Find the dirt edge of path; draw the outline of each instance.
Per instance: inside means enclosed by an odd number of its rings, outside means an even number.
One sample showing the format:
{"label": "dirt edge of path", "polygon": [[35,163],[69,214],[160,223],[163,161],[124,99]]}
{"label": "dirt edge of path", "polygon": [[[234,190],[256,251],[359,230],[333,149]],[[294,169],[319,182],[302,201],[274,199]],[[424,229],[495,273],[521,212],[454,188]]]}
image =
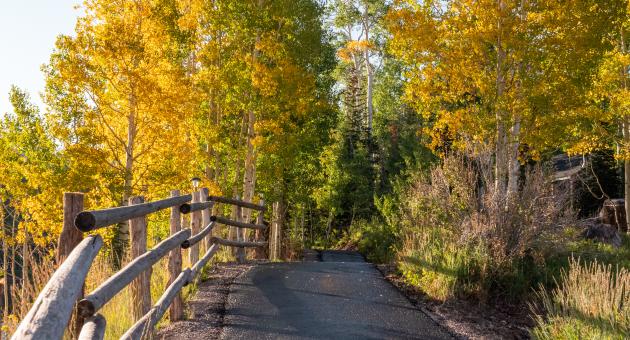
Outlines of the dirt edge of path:
{"label": "dirt edge of path", "polygon": [[457,339],[531,339],[529,331],[533,325],[533,321],[529,315],[527,307],[506,305],[499,308],[481,305],[470,301],[455,299],[444,302],[430,300],[427,296],[416,288],[406,284],[393,265],[375,265],[381,274],[419,309],[438,324],[442,326]]}

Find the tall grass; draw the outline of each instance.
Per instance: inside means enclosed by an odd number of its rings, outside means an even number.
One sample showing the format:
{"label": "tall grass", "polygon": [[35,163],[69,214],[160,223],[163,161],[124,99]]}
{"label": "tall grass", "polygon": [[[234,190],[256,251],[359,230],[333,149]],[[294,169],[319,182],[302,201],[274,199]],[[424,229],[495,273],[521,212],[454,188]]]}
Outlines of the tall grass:
{"label": "tall grass", "polygon": [[[104,316],[107,321],[106,334],[105,332],[106,339],[119,339],[133,324],[133,299],[130,286],[128,286],[110,300],[99,312]],[[117,270],[110,264],[114,262],[106,256],[99,256],[93,264],[86,280],[86,292],[92,291],[99,285],[113,275]],[[153,302],[157,301],[167,287],[169,274],[168,271],[168,258],[166,257],[157,262],[152,268],[151,283],[151,299]]]}
{"label": "tall grass", "polygon": [[539,294],[541,304],[540,308],[535,308],[537,325],[531,334],[538,339],[628,339],[630,334],[630,273],[626,268],[615,269],[610,265],[603,265],[595,261],[588,264],[581,264],[579,260],[571,259],[568,271],[563,271],[560,280],[560,284],[550,292],[542,288]]}

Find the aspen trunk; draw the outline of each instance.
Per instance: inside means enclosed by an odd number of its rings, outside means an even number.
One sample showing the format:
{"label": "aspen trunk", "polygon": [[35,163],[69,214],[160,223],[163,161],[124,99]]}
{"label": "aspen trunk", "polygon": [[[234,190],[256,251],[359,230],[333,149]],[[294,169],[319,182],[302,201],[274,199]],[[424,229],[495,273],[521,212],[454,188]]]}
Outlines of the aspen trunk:
{"label": "aspen trunk", "polygon": [[506,80],[503,68],[506,55],[505,51],[502,45],[502,22],[501,17],[504,6],[503,0],[498,0],[498,7],[499,13],[497,22],[498,30],[497,44],[496,81],[496,88],[497,94],[495,110],[495,116],[497,128],[495,156],[495,200],[498,205],[505,199],[507,190],[508,160],[508,141],[506,127],[507,113],[503,101]]}
{"label": "aspen trunk", "polygon": [[[241,177],[241,163],[240,152],[237,151],[237,158],[234,165],[235,169],[235,179],[233,189],[233,197],[237,199],[241,199],[238,193],[239,181]],[[238,150],[240,145],[244,143],[245,134],[247,133],[248,126],[248,122],[249,114],[243,114],[242,123],[237,145],[235,145],[235,149]],[[238,221],[242,217],[237,214],[236,208],[232,206],[231,219]],[[234,241],[236,236],[234,228],[229,228],[229,239]]]}
{"label": "aspen trunk", "polygon": [[[128,120],[127,125],[127,141],[125,153],[126,157],[125,162],[125,170],[123,194],[123,204],[127,204],[133,192],[133,178],[134,156],[134,151],[135,139],[137,131],[136,121],[137,99],[135,95],[135,92],[132,88],[132,93],[130,94],[128,102],[129,106],[129,113],[127,117]],[[129,227],[128,223],[122,223],[120,226],[120,239],[124,246],[129,240]]]}
{"label": "aspen trunk", "polygon": [[23,231],[24,235],[24,241],[22,245],[22,270],[21,285],[22,283],[21,290],[21,301],[27,301],[27,290],[28,282],[30,281],[29,276],[29,257],[28,242],[29,238],[28,231],[25,223],[24,225]]}
{"label": "aspen trunk", "polygon": [[518,192],[518,184],[520,169],[520,163],[518,157],[519,153],[520,139],[520,131],[521,125],[520,118],[517,117],[515,122],[511,130],[511,138],[508,163],[509,168],[508,181],[507,198],[507,202],[511,202],[515,199]]}
{"label": "aspen trunk", "polygon": [[[630,226],[630,160],[627,154],[624,157],[624,200],[626,216],[626,221],[628,226]],[[630,116],[625,116],[622,126],[624,143],[624,151],[628,150],[630,143]],[[629,227],[627,232],[630,232],[630,227]]]}
{"label": "aspen trunk", "polygon": [[[248,113],[248,125],[246,143],[246,148],[245,168],[243,182],[243,201],[250,202],[252,201],[255,188],[256,151],[253,145],[253,140],[255,137],[255,127],[256,117],[253,109],[250,109]],[[255,45],[260,42],[260,34],[258,31],[256,39],[256,44],[252,45],[253,50],[252,57],[252,63],[256,64],[259,52]],[[241,221],[249,223],[251,216],[251,209],[245,208],[242,210]],[[258,2],[258,7],[262,8],[264,1],[260,0]]]}
{"label": "aspen trunk", "polygon": [[[16,246],[12,244],[11,249],[11,257],[10,261],[11,265],[10,286],[11,288],[15,287],[16,283],[16,269],[17,253]],[[10,302],[11,306],[12,314],[16,314],[16,306],[17,296],[15,296],[15,291],[13,288],[10,292],[11,296],[10,298],[11,300]],[[16,221],[15,210],[12,216],[11,236],[15,238],[16,232]]]}
{"label": "aspen trunk", "polygon": [[[248,120],[248,131],[246,143],[247,143],[247,148],[245,162],[245,168],[243,180],[243,200],[246,202],[252,202],[255,184],[255,166],[256,156],[252,141],[255,136],[254,126],[256,117],[252,109],[250,110]],[[242,211],[242,216],[239,216],[241,222],[250,222],[251,210],[245,207]]]}
{"label": "aspen trunk", "polygon": [[[365,47],[364,56],[367,75],[367,122],[368,136],[371,136],[372,132],[373,112],[373,84],[374,80],[373,69],[369,57],[369,50],[367,46]],[[369,44],[369,24],[368,9],[366,4],[364,15],[364,25],[365,39]]]}
{"label": "aspen trunk", "polygon": [[[628,227],[628,233],[630,233],[630,159],[626,153],[624,160],[624,194],[625,206],[626,220]],[[630,116],[626,112],[624,116],[623,129],[624,147],[627,151],[630,147]],[[627,71],[630,67],[630,65],[623,65],[620,71],[622,82],[621,86],[626,94],[628,90],[628,82]],[[625,44],[625,39],[623,25],[620,30],[620,50],[623,54],[627,54],[627,47]]]}
{"label": "aspen trunk", "polygon": [[5,211],[4,202],[0,200],[0,223],[1,231],[3,236],[2,240],[3,266],[2,265],[4,275],[3,290],[3,320],[6,321],[8,317],[9,313],[9,293],[8,270],[8,250],[7,235],[5,227]]}
{"label": "aspen trunk", "polygon": [[300,220],[301,228],[301,236],[302,248],[305,248],[305,207],[303,206],[301,206],[301,222]]}

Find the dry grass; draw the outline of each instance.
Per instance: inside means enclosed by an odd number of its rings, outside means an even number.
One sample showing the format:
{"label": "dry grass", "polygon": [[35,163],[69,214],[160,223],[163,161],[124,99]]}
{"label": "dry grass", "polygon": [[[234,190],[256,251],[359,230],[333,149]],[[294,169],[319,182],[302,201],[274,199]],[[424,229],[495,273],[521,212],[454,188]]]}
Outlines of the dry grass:
{"label": "dry grass", "polygon": [[[35,249],[29,256],[29,270],[30,272],[25,284],[18,284],[11,286],[10,293],[10,299],[13,301],[11,313],[2,323],[2,332],[5,334],[12,334],[18,326],[20,320],[25,316],[36,298],[56,269],[49,255]],[[32,259],[47,259],[35,261]]]}
{"label": "dry grass", "polygon": [[[12,301],[14,301],[14,310],[12,315],[4,321],[2,330],[4,334],[13,334],[19,322],[26,314],[39,293],[57,268],[56,262],[47,255],[35,257],[41,260],[31,262],[31,280],[27,281],[25,285],[17,285],[12,287]],[[107,325],[105,339],[117,339],[133,325],[132,294],[129,286],[119,293],[99,311],[107,321]],[[114,274],[118,269],[114,268],[113,263],[120,263],[124,266],[130,260],[114,261],[108,252],[102,250],[93,263],[86,279],[85,289],[86,293],[92,291]],[[151,298],[153,302],[157,301],[167,287],[169,275],[168,270],[168,255],[152,266],[151,283]],[[230,260],[234,259],[229,250],[223,248],[216,254],[213,262]],[[196,292],[196,284],[191,284],[183,289],[182,294],[183,299],[186,300]],[[187,250],[183,252],[183,268],[191,266]],[[200,256],[204,254],[206,250],[204,242],[200,242]],[[158,328],[168,322],[168,312],[159,324]],[[74,337],[69,329],[64,337],[70,339]]]}
{"label": "dry grass", "polygon": [[627,339],[630,335],[630,272],[625,268],[617,269],[594,262],[587,265],[582,265],[579,260],[571,259],[569,270],[562,273],[559,286],[550,292],[542,288],[539,294],[542,305],[538,308],[533,308],[537,315],[536,319],[538,324],[532,333],[537,339]]}

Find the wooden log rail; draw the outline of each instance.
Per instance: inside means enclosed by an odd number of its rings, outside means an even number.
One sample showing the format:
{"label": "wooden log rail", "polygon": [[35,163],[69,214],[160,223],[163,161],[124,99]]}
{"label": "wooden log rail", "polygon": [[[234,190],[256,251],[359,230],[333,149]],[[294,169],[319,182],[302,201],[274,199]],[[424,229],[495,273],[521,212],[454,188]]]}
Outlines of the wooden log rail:
{"label": "wooden log rail", "polygon": [[215,225],[215,221],[212,221],[203,229],[197,234],[184,241],[181,245],[181,248],[186,249],[198,243],[199,242],[207,235],[211,232]]}
{"label": "wooden log rail", "polygon": [[207,202],[186,203],[181,205],[180,208],[180,212],[186,214],[197,211],[207,209],[211,209],[215,203],[211,201],[205,201]]}
{"label": "wooden log rail", "polygon": [[211,201],[227,204],[234,205],[259,211],[265,211],[266,209],[265,205],[260,205],[240,200],[217,196],[208,196],[208,200]]}
{"label": "wooden log rail", "polygon": [[85,211],[78,214],[75,220],[75,226],[81,231],[86,232],[127,221],[134,218],[143,217],[151,213],[174,206],[183,204],[191,200],[192,195],[185,195],[177,197],[173,197],[157,201],[130,206],[113,208],[93,211]]}
{"label": "wooden log rail", "polygon": [[181,245],[190,235],[190,229],[185,229],[163,241],[151,250],[136,258],[119,271],[112,276],[78,303],[79,314],[84,317],[89,317],[97,311],[143,272],[161,259],[166,254],[171,250]]}
{"label": "wooden log rail", "polygon": [[87,319],[78,336],[78,340],[82,340],[103,339],[105,334],[106,326],[106,320],[101,314],[97,314],[90,318]]}
{"label": "wooden log rail", "polygon": [[[208,190],[204,188],[200,192],[180,196],[178,190],[171,191],[171,197],[157,201],[144,203],[142,198],[131,198],[129,206],[80,212],[75,205],[64,206],[64,217],[73,218],[76,229],[86,232],[128,221],[133,228],[141,231],[139,240],[132,239],[132,246],[138,256],[81,299],[87,273],[104,242],[99,235],[88,236],[82,241],[64,249],[64,253],[70,252],[62,257],[63,262],[40,293],[33,306],[10,339],[62,339],[73,312],[80,321],[77,330],[79,340],[104,339],[107,320],[98,311],[127,286],[146,291],[138,293],[132,289],[134,307],[138,307],[138,296],[149,292],[151,267],[167,255],[169,259],[169,284],[158,301],[151,308],[149,294],[147,306],[136,316],[137,321],[120,339],[140,339],[152,336],[154,327],[170,307],[170,319],[174,321],[183,318],[180,293],[185,286],[196,281],[203,269],[222,245],[241,249],[248,247],[263,247],[267,245],[259,236],[267,226],[263,224],[265,206],[230,198],[208,195]],[[147,215],[170,207],[170,236],[160,242],[150,250],[146,251],[146,237]],[[259,212],[256,224],[242,222],[211,215],[211,209],[215,203],[235,205],[237,209],[248,208]],[[219,224],[240,228],[256,229],[256,242],[249,242],[241,238],[235,241],[212,236],[212,230]],[[206,253],[187,269],[182,270],[181,249],[192,248],[206,238]],[[194,234],[192,228],[181,229],[181,213],[200,212],[199,222],[206,226]],[[137,281],[147,274],[149,281]],[[65,233],[69,224],[63,223]],[[208,198],[202,203],[199,198]],[[200,224],[194,224],[198,230]],[[145,282],[138,286],[136,282]]]}
{"label": "wooden log rail", "polygon": [[255,224],[235,221],[225,218],[217,216],[211,216],[211,220],[221,224],[242,228],[255,229],[259,229],[263,230],[267,228],[267,226],[263,224]]}
{"label": "wooden log rail", "polygon": [[216,237],[213,237],[212,240],[214,243],[233,247],[262,247],[267,245],[267,242],[257,242],[237,241],[233,241],[220,238]]}

